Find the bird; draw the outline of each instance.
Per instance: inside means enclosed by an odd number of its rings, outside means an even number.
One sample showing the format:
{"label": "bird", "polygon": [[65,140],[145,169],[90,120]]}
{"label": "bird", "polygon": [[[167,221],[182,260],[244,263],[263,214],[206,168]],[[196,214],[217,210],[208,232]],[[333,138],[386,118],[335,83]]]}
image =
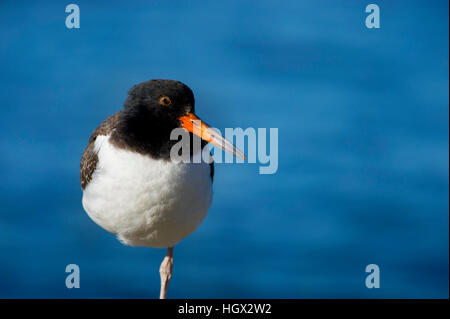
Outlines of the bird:
{"label": "bird", "polygon": [[[161,283],[159,299],[165,299],[172,274],[174,246],[196,230],[207,214],[212,202],[214,171],[214,161],[205,161],[195,162],[191,160],[199,152],[192,147],[195,138],[201,141],[201,150],[209,143],[244,160],[246,156],[230,142],[224,138],[196,115],[194,94],[188,86],[178,81],[165,79],[154,79],[134,85],[129,91],[122,109],[109,116],[94,130],[82,155],[80,166],[80,180],[82,191],[82,205],[88,216],[98,225],[109,232],[115,234],[120,242],[129,246],[142,246],[168,249],[159,269]],[[188,161],[175,160],[171,155],[171,151],[178,141],[171,138],[171,132],[176,129],[186,132],[189,136]]]}

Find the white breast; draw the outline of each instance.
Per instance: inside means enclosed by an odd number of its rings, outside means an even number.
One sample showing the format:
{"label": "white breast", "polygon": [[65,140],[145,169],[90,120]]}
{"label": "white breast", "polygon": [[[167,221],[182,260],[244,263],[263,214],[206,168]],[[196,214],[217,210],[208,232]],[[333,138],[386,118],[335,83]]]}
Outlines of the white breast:
{"label": "white breast", "polygon": [[83,195],[83,206],[92,220],[105,229],[117,235],[123,243],[135,246],[172,247],[195,230],[199,225],[206,215],[212,201],[212,183],[210,175],[210,166],[206,163],[175,163],[168,160],[156,159],[126,150],[117,148],[109,142],[109,136],[98,136],[95,142],[95,148],[98,153],[99,160],[91,181],[85,189]]}

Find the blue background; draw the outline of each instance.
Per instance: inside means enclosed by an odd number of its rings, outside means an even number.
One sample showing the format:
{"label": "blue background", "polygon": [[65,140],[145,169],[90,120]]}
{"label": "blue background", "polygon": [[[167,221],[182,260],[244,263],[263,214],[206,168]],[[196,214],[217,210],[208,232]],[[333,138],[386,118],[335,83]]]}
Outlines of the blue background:
{"label": "blue background", "polygon": [[[258,164],[216,165],[215,200],[207,218],[195,233],[176,246],[174,272],[168,297],[347,298],[448,298],[449,264],[449,78],[448,1],[375,1],[381,7],[381,29],[365,28],[365,1],[224,1],[77,1],[81,11],[81,29],[65,28],[65,6],[71,2],[1,1],[0,6],[0,211],[0,298],[93,297],[155,298],[159,291],[159,265],[166,251],[159,249],[124,247],[111,235],[93,223],[82,210],[79,180],[79,159],[92,131],[104,118],[120,109],[130,86],[156,77],[182,80],[194,90],[198,115],[215,127],[279,127],[279,169],[275,175],[258,175]],[[65,288],[65,267],[72,262],[81,267],[81,289]],[[381,289],[365,288],[365,265],[377,263],[381,270]]]}

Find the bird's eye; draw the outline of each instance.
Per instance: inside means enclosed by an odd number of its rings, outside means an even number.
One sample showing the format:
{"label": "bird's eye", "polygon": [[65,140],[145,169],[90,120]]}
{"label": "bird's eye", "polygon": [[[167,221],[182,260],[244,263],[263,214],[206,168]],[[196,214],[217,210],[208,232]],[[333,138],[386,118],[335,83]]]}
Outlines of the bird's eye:
{"label": "bird's eye", "polygon": [[159,97],[158,102],[161,105],[165,106],[169,106],[173,103],[172,102],[168,96],[164,95],[163,95]]}

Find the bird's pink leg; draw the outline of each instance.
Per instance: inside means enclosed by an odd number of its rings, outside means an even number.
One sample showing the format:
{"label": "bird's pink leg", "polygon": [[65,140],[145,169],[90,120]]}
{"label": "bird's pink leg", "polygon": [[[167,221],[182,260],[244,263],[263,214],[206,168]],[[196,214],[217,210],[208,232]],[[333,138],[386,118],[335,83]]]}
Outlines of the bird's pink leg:
{"label": "bird's pink leg", "polygon": [[169,247],[167,251],[167,253],[161,264],[159,272],[160,272],[161,282],[160,299],[166,299],[167,291],[168,286],[172,275],[173,259],[173,247]]}

